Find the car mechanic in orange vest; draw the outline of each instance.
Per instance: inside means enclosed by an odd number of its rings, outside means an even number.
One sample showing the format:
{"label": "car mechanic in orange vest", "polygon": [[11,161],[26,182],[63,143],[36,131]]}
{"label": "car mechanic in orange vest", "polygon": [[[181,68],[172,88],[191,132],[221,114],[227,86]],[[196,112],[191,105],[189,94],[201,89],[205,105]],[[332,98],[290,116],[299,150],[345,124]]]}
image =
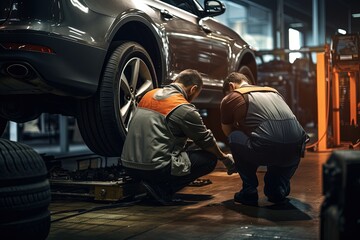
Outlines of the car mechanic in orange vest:
{"label": "car mechanic in orange vest", "polygon": [[[124,144],[121,158],[122,164],[130,176],[140,181],[150,197],[163,205],[169,205],[174,203],[173,195],[178,191],[200,177],[212,172],[217,164],[217,160],[221,160],[228,169],[228,174],[235,172],[232,156],[221,151],[210,129],[205,126],[199,113],[191,102],[199,95],[203,85],[202,77],[196,70],[188,69],[183,71],[178,75],[173,83],[162,88],[154,89],[146,93],[140,101],[137,109],[131,121],[126,139]],[[195,144],[198,148],[186,148],[189,139]]]}

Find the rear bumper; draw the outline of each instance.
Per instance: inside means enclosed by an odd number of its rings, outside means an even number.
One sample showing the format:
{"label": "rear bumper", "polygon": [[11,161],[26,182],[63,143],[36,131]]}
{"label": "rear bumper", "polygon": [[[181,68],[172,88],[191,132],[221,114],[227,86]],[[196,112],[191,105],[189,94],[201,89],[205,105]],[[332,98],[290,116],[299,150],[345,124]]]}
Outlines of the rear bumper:
{"label": "rear bumper", "polygon": [[[83,41],[75,41],[64,36],[55,35],[50,33],[33,31],[29,32],[23,31],[6,31],[0,29],[0,45],[5,45],[7,43],[14,43],[33,44],[47,47],[53,50],[53,53],[44,53],[32,51],[12,50],[5,49],[3,46],[0,46],[0,95],[11,94],[33,94],[48,93],[58,95],[78,97],[83,97],[88,96],[96,92],[101,74],[104,61],[106,57],[106,49],[96,46],[87,44]],[[10,64],[23,64],[33,71],[33,75],[25,78],[17,78],[8,73],[7,69]]]}

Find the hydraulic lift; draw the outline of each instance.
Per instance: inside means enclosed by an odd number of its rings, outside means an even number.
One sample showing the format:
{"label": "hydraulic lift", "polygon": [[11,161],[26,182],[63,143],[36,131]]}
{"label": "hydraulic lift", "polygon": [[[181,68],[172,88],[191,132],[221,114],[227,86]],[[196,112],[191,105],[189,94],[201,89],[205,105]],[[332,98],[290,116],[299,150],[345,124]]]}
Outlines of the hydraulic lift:
{"label": "hydraulic lift", "polygon": [[51,193],[53,197],[61,197],[84,198],[99,201],[109,201],[114,202],[122,200],[132,197],[138,197],[145,195],[145,191],[141,188],[140,184],[129,177],[124,171],[119,163],[119,158],[109,158],[90,153],[83,154],[72,154],[53,156],[55,155],[42,155],[49,172],[49,180],[51,188]]}

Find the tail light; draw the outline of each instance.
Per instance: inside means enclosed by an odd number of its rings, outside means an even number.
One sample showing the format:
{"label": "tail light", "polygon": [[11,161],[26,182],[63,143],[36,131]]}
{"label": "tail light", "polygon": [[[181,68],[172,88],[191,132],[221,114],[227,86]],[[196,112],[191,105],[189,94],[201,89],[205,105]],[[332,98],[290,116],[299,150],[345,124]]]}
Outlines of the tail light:
{"label": "tail light", "polygon": [[32,51],[44,53],[49,53],[51,54],[55,52],[52,49],[45,46],[29,44],[10,43],[3,43],[1,44],[0,45],[3,46],[5,49],[10,50],[15,50],[28,51]]}

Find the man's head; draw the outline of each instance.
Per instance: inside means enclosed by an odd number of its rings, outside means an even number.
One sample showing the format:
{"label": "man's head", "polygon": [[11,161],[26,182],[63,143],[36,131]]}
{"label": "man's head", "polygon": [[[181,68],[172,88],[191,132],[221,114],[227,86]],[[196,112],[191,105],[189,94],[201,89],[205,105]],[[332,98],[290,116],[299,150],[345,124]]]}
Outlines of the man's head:
{"label": "man's head", "polygon": [[249,83],[249,82],[248,78],[244,74],[236,72],[231,72],[226,78],[223,83],[223,91],[224,95],[226,95],[231,92],[235,89],[239,88],[243,83]]}
{"label": "man's head", "polygon": [[202,78],[199,72],[195,70],[191,69],[187,69],[180,72],[180,73],[177,77],[174,82],[175,83],[179,84],[184,89],[187,94],[188,100],[190,102],[196,98],[199,94],[202,88],[203,84]]}

